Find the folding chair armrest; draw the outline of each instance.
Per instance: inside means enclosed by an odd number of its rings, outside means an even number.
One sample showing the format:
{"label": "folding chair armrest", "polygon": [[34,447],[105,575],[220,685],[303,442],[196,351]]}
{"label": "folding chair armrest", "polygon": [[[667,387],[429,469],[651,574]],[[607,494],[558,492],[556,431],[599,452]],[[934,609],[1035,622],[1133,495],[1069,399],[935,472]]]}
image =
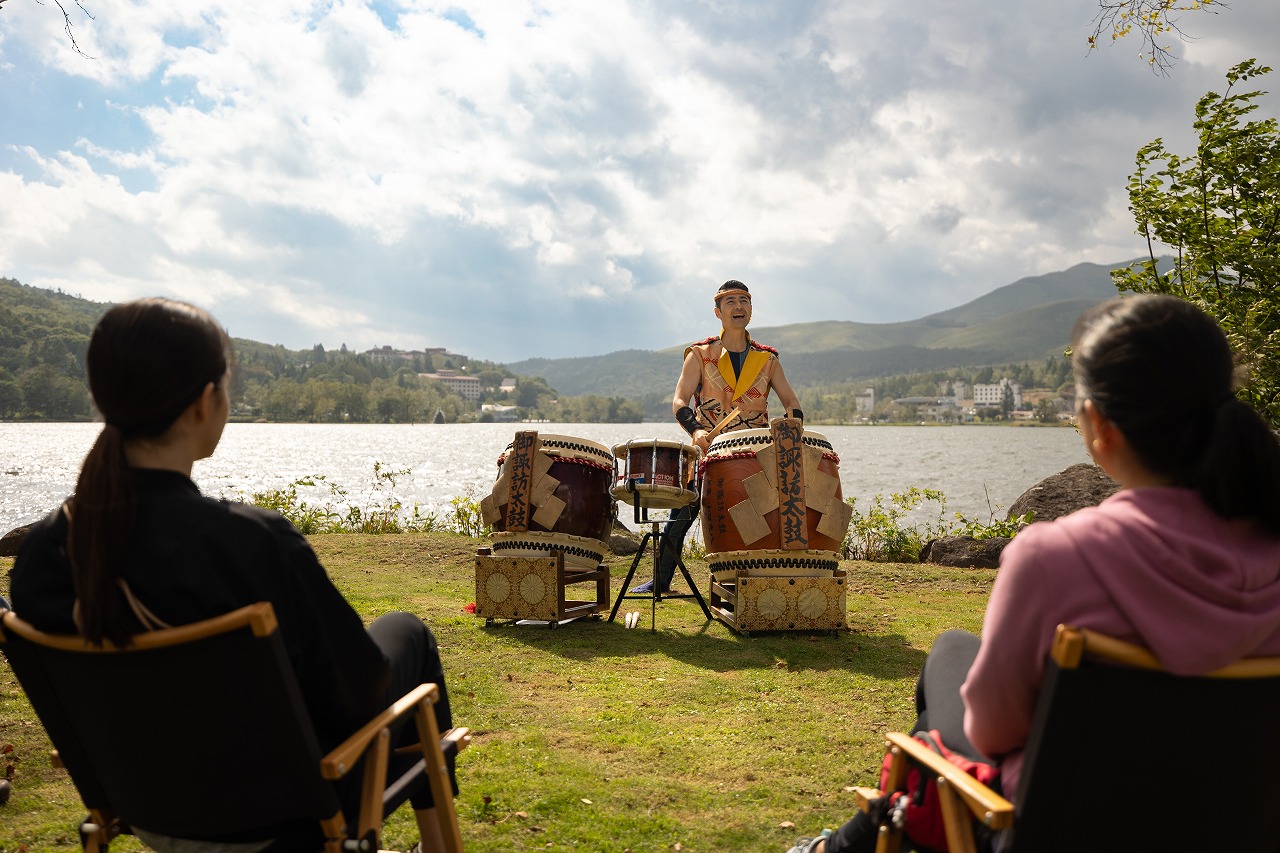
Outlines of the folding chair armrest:
{"label": "folding chair armrest", "polygon": [[424,683],[418,686],[376,716],[360,729],[328,753],[321,761],[321,771],[324,778],[332,780],[340,779],[353,768],[380,732],[404,715],[413,712],[425,701],[430,706],[436,702],[440,691],[435,684]]}
{"label": "folding chair armrest", "polygon": [[884,794],[880,789],[872,787],[856,786],[853,790],[859,811],[866,813],[870,811],[872,801],[880,798]]}
{"label": "folding chair armrest", "polygon": [[938,776],[944,778],[978,820],[993,829],[1002,829],[1012,825],[1014,813],[1013,804],[940,755],[932,751],[909,735],[895,732],[887,735],[888,743]]}
{"label": "folding chair armrest", "polygon": [[[469,727],[456,727],[442,734],[441,738],[442,742],[447,742],[452,744],[452,751],[454,755],[460,752],[471,744],[472,738]],[[450,752],[446,746],[446,755]]]}

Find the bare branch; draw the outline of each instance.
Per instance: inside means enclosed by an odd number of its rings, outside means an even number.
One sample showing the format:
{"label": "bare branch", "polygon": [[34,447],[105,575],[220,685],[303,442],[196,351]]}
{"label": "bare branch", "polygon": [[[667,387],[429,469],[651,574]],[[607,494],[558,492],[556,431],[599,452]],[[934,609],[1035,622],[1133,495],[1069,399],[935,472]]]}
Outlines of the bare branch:
{"label": "bare branch", "polygon": [[[64,30],[74,50],[82,56],[88,59],[94,59],[94,57],[88,55],[81,49],[75,37],[72,21],[66,7],[63,4],[62,0],[52,0],[64,16]],[[75,5],[91,20],[96,20],[92,14],[85,7],[80,0],[75,0]],[[44,5],[43,0],[36,0],[37,3]],[[0,0],[1,4],[5,0]]]}
{"label": "bare branch", "polygon": [[1114,42],[1136,33],[1143,40],[1139,56],[1147,61],[1154,72],[1166,75],[1176,60],[1166,39],[1172,35],[1185,42],[1192,40],[1178,24],[1182,13],[1200,11],[1217,14],[1219,9],[1230,8],[1223,0],[1098,0],[1099,10],[1094,20],[1094,30],[1088,41],[1090,50],[1097,49],[1104,33],[1110,32],[1110,40]]}

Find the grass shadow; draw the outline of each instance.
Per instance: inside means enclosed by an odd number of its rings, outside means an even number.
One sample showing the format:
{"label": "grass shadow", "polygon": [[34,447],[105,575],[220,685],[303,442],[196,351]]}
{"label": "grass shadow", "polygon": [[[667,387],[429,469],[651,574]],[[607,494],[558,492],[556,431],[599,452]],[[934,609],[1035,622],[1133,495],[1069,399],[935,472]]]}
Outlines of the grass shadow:
{"label": "grass shadow", "polygon": [[695,602],[682,600],[664,603],[658,607],[658,631],[645,627],[649,614],[643,610],[641,626],[629,630],[624,627],[621,614],[611,623],[606,617],[576,620],[553,629],[539,625],[522,625],[499,621],[485,627],[483,632],[535,648],[540,652],[578,661],[598,659],[621,660],[638,656],[664,656],[710,673],[771,668],[818,672],[843,671],[884,679],[897,679],[918,674],[926,653],[911,646],[906,637],[899,633],[865,634],[844,630],[833,636],[827,632],[757,632],[743,636],[717,621],[706,622]]}

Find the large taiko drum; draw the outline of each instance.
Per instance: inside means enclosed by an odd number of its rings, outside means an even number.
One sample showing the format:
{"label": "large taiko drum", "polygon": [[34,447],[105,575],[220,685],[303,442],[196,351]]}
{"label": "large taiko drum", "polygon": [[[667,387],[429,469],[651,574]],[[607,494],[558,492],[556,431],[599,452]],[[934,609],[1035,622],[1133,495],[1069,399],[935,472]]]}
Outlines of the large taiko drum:
{"label": "large taiko drum", "polygon": [[708,562],[713,572],[734,568],[773,570],[786,574],[815,570],[828,573],[838,567],[838,555],[851,518],[851,507],[844,503],[839,478],[839,459],[825,435],[803,429],[798,420],[776,419],[769,429],[739,430],[722,434],[712,441],[703,466],[701,517]]}
{"label": "large taiko drum", "polygon": [[609,491],[614,473],[614,458],[608,447],[583,438],[521,431],[498,459],[498,476],[492,493],[481,502],[484,521],[492,527],[492,551],[498,556],[538,556],[563,551],[566,568],[595,570],[603,560],[616,511],[616,503]]}
{"label": "large taiko drum", "polygon": [[695,446],[680,442],[654,438],[650,439],[635,439],[613,447],[613,453],[617,461],[614,484],[610,491],[615,499],[629,503],[636,499],[641,506],[648,508],[669,509],[687,506],[698,501],[698,492],[695,483],[697,475],[698,450]]}

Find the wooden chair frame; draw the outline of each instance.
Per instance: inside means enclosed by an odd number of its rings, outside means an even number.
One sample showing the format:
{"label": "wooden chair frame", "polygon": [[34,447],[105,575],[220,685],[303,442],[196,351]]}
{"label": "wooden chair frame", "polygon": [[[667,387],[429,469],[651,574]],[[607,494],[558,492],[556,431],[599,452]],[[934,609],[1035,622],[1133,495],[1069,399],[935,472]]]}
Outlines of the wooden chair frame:
{"label": "wooden chair frame", "polygon": [[[888,733],[885,743],[891,757],[887,788],[892,791],[902,788],[910,762],[935,775],[948,845],[951,853],[977,853],[974,820],[997,832],[1017,826],[1024,816],[1021,805],[1016,806],[904,732]],[[1062,671],[1078,670],[1086,660],[1110,667],[1121,667],[1159,673],[1174,681],[1179,678],[1166,673],[1158,660],[1148,649],[1090,630],[1059,625],[1049,658]],[[1280,687],[1280,657],[1244,658],[1203,677],[1211,679],[1271,679]],[[1040,738],[1048,706],[1053,701],[1052,690],[1044,690],[1040,696],[1022,774],[1022,791],[1036,770],[1033,744]],[[897,853],[902,849],[903,832],[892,825],[882,825],[878,832],[876,853]],[[859,809],[865,813],[883,792],[871,787],[855,788]],[[1018,850],[1016,834],[1000,843],[1000,851]],[[1280,756],[1268,756],[1274,768]],[[1082,799],[1097,792],[1080,791]],[[1176,754],[1169,767],[1176,769]],[[1223,733],[1224,740],[1237,732]],[[1084,805],[1076,805],[1083,813]]]}
{"label": "wooden chair frame", "polygon": [[[439,687],[423,683],[377,715],[325,756],[319,756],[307,711],[296,701],[289,720],[294,728],[285,726],[271,735],[284,740],[301,739],[300,753],[313,755],[311,779],[305,762],[284,784],[302,782],[321,796],[309,806],[319,817],[326,853],[376,850],[380,847],[382,822],[388,814],[406,800],[425,772],[432,793],[447,853],[462,853],[463,849],[446,760],[471,743],[469,729],[455,728],[442,734],[437,727],[433,706],[439,698]],[[91,661],[162,649],[179,650],[188,645],[226,640],[236,631],[253,654],[273,655],[279,666],[277,676],[296,700],[296,682],[287,662],[272,605],[263,601],[198,623],[136,635],[126,648],[92,645],[77,636],[52,635],[37,630],[10,611],[0,612],[0,645],[54,744],[54,764],[68,769],[90,814],[81,825],[82,846],[89,851],[105,851],[114,837],[133,832],[126,820],[131,804],[114,802],[110,785],[102,783],[91,758],[93,750],[75,727],[79,701],[66,701],[72,695],[88,706],[101,697],[83,694],[56,671],[59,660]],[[404,717],[415,723],[420,742],[397,752],[423,755],[411,768],[387,786],[386,779],[391,752],[391,727]],[[338,781],[362,763],[365,768],[354,834],[349,834],[349,821],[339,805],[335,789],[316,780]],[[157,708],[146,713],[171,719],[183,708]],[[218,687],[210,683],[208,701],[216,707]],[[156,778],[157,785],[172,785],[170,779]],[[237,719],[228,725],[244,727],[246,721]]]}

